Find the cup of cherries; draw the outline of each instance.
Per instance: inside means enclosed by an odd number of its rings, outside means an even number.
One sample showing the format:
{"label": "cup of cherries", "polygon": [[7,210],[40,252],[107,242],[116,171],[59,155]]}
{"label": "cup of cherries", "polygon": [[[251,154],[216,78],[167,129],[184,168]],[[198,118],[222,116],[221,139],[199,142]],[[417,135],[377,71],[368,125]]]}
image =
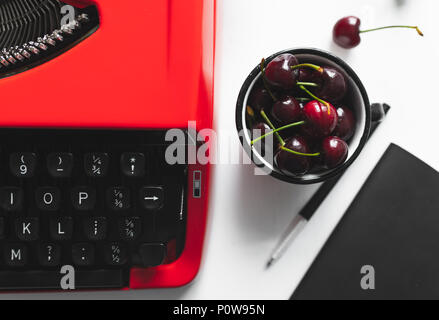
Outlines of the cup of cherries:
{"label": "cup of cherries", "polygon": [[357,158],[367,140],[371,124],[371,109],[366,91],[357,75],[343,60],[327,52],[316,49],[293,49],[277,53],[261,61],[250,74],[242,86],[238,99],[236,111],[236,123],[242,144],[254,163],[271,175],[283,181],[300,184],[309,184],[324,181],[342,172]]}

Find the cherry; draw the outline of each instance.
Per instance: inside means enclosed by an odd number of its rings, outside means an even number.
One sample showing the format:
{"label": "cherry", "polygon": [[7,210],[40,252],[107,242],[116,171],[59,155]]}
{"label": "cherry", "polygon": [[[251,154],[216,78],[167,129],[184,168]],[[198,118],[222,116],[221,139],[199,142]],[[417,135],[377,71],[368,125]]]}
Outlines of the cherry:
{"label": "cherry", "polygon": [[290,68],[298,64],[298,60],[294,55],[287,53],[276,56],[266,67],[265,70],[265,78],[267,82],[271,85],[275,87],[279,87],[286,90],[293,89],[296,85],[299,74],[299,70],[293,70]]}
{"label": "cherry", "polygon": [[322,72],[320,72],[314,69],[308,68],[301,68],[299,72],[299,79],[297,79],[301,82],[309,82],[314,83],[320,86],[322,85]]}
{"label": "cherry", "polygon": [[265,109],[265,110],[269,110],[272,106],[273,104],[273,100],[268,90],[263,87],[258,87],[253,89],[250,95],[248,105],[254,110],[258,112]]}
{"label": "cherry", "polygon": [[341,19],[335,24],[333,31],[333,38],[335,43],[344,48],[348,49],[353,48],[359,45],[361,41],[360,34],[360,28],[361,20],[357,17],[353,16],[349,16]]}
{"label": "cherry", "polygon": [[260,137],[261,137],[269,132],[273,131],[272,130],[266,123],[260,122],[261,123],[257,123],[253,126],[251,134],[252,138],[252,140],[257,138]]}
{"label": "cherry", "polygon": [[353,48],[359,45],[361,41],[360,34],[363,33],[379,30],[393,28],[406,28],[415,29],[421,37],[423,34],[417,26],[390,26],[372,29],[360,31],[360,27],[361,21],[358,17],[353,16],[349,16],[339,20],[335,25],[333,29],[333,39],[335,43],[344,48],[349,49]]}
{"label": "cherry", "polygon": [[353,134],[354,136],[356,121],[355,123],[355,118],[353,112],[349,109],[343,106],[337,107],[338,122],[336,127],[333,132],[333,135],[337,136],[341,139],[345,141],[347,141],[352,138]]}
{"label": "cherry", "polygon": [[315,94],[321,98],[321,99],[326,100],[333,102],[341,101],[345,95],[347,91],[347,86],[345,78],[343,74],[334,68],[328,67],[324,67],[321,76],[321,83],[319,87],[314,90]]}
{"label": "cherry", "polygon": [[296,65],[294,68],[301,66],[305,66],[299,70],[299,80],[296,84],[300,87],[303,86],[311,86],[314,93],[324,100],[335,102],[340,101],[345,95],[347,91],[347,84],[344,75],[336,69],[331,67],[325,67],[323,68],[315,65],[307,64],[300,65]]}
{"label": "cherry", "polygon": [[287,95],[282,97],[279,101],[275,102],[272,109],[272,115],[275,120],[283,124],[286,124],[298,121],[302,118],[302,111],[300,103],[293,97]]}
{"label": "cherry", "polygon": [[272,130],[266,123],[260,122],[261,123],[256,123],[253,127],[251,133],[252,140],[259,139],[257,138],[262,138],[262,139],[254,144],[254,145],[259,152],[264,153],[265,151],[265,136],[263,139],[262,136],[263,136],[270,132],[272,132]]}
{"label": "cherry", "polygon": [[309,102],[304,106],[303,111],[305,121],[305,125],[303,127],[306,133],[313,137],[323,137],[328,136],[332,133],[335,128],[337,124],[338,118],[336,110],[331,104],[327,103],[326,104],[320,101],[314,100]]}
{"label": "cherry", "polygon": [[325,166],[329,169],[335,168],[346,161],[348,154],[348,147],[347,143],[338,137],[331,136],[325,138],[322,143],[322,159]]}
{"label": "cherry", "polygon": [[289,151],[297,152],[304,154],[309,154],[310,150],[306,141],[303,137],[297,135],[287,140],[285,146],[279,148],[275,156],[274,160],[277,167],[281,172],[287,175],[294,176],[304,175],[310,170],[311,166],[311,157],[304,155],[295,154]]}

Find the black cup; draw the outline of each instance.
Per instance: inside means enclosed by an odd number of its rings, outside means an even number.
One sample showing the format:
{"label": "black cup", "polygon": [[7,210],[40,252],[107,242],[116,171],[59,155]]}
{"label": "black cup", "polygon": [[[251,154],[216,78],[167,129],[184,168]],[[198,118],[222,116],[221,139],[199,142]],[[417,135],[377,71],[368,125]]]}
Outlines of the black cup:
{"label": "black cup", "polygon": [[281,51],[275,54],[266,59],[266,65],[280,54],[286,53],[290,53],[296,56],[300,63],[313,63],[318,65],[335,67],[344,74],[349,86],[347,97],[344,99],[349,107],[353,110],[356,120],[356,131],[349,143],[349,153],[348,158],[345,163],[334,169],[321,171],[300,176],[290,176],[284,174],[263,158],[255,148],[251,147],[250,132],[251,128],[247,128],[247,99],[254,85],[261,76],[260,67],[256,66],[247,78],[244,83],[239,94],[236,109],[236,126],[240,137],[241,143],[249,156],[255,164],[267,173],[275,178],[289,183],[298,184],[312,184],[322,182],[332,178],[343,172],[357,159],[368,139],[371,129],[372,121],[380,121],[384,115],[378,104],[371,107],[365,88],[356,73],[341,59],[332,54],[319,49],[305,48]]}

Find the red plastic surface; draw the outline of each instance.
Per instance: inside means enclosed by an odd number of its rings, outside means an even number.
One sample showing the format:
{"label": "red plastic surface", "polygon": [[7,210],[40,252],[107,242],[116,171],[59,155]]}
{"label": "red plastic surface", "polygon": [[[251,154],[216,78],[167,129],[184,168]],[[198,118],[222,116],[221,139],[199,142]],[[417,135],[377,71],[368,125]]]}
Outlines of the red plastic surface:
{"label": "red plastic surface", "polygon": [[100,13],[101,25],[95,33],[67,52],[52,60],[28,71],[0,80],[2,96],[2,114],[0,126],[41,126],[149,128],[186,127],[188,120],[199,120],[199,127],[209,127],[210,116],[204,117],[210,106],[200,105],[200,91],[211,91],[211,84],[206,82],[206,78],[211,76],[211,66],[203,67],[203,58],[213,58],[212,47],[213,35],[207,36],[203,19],[209,17],[210,24],[214,24],[213,13],[206,12],[208,7],[213,8],[212,0],[138,0],[134,1],[104,0],[82,1],[69,0],[72,4],[88,2],[96,4]]}
{"label": "red plastic surface", "polygon": [[[101,25],[96,32],[73,48],[52,60],[28,71],[0,80],[2,103],[2,115],[0,119],[0,126],[9,127],[153,128],[186,128],[191,120],[197,121],[197,129],[212,128],[213,72],[215,17],[215,0],[143,0],[131,1],[109,0],[67,0],[74,5],[93,3],[99,8]],[[203,195],[199,200],[188,196],[188,213],[186,246],[180,258],[171,264],[149,269],[132,269],[130,288],[167,287],[185,285],[194,278],[199,268],[206,225],[209,177],[209,165],[192,165],[188,176],[195,170],[202,170]],[[187,190],[192,190],[191,180]]]}

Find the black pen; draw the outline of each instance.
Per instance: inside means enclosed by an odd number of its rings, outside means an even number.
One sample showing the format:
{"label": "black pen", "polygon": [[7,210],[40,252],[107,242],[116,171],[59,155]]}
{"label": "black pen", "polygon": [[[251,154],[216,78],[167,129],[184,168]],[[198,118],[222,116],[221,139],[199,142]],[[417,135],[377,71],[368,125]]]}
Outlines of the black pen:
{"label": "black pen", "polygon": [[[299,213],[292,221],[284,233],[279,243],[276,247],[266,265],[267,269],[276,261],[280,259],[294,239],[297,237],[317,210],[321,204],[343,175],[344,171],[341,174],[323,183]],[[374,104],[372,107],[372,124],[369,139],[390,109],[390,106],[386,104]]]}

